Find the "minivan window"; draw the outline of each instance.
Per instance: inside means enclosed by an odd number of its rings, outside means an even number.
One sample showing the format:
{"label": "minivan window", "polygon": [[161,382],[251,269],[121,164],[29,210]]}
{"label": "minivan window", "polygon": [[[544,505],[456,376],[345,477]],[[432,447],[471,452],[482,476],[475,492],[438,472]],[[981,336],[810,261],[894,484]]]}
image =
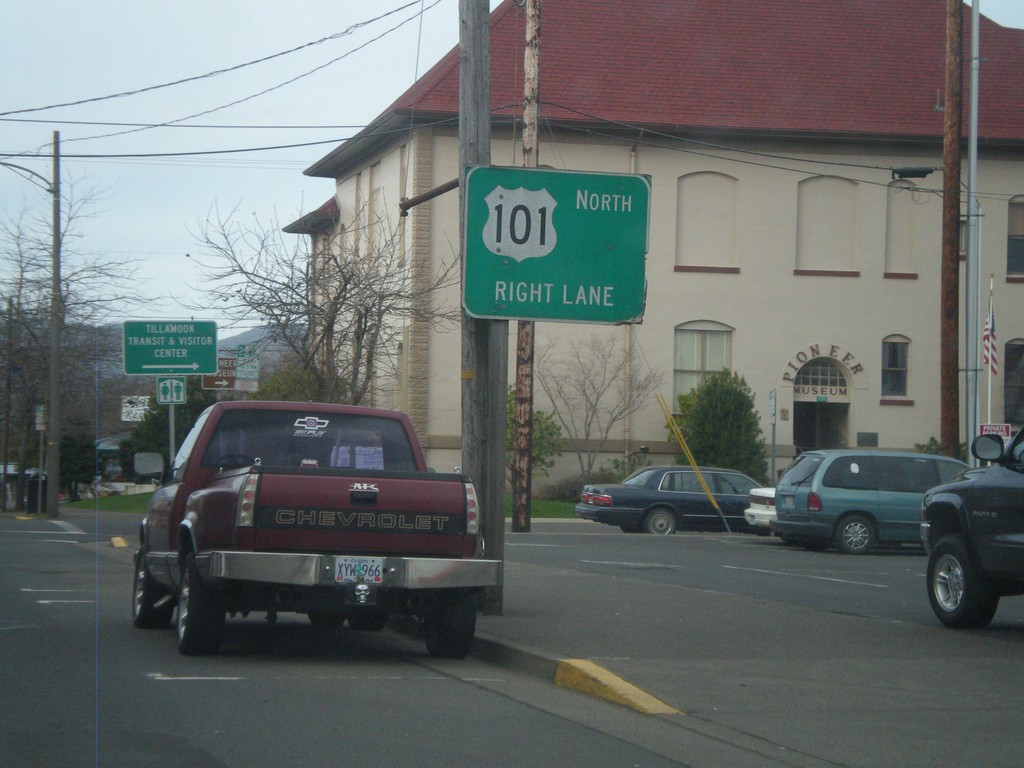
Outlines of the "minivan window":
{"label": "minivan window", "polygon": [[822,461],[822,457],[809,454],[804,454],[797,458],[795,462],[786,469],[779,481],[779,486],[790,485],[798,485],[807,482],[816,472]]}
{"label": "minivan window", "polygon": [[937,485],[939,481],[935,466],[936,462],[932,459],[909,457],[894,457],[879,463],[879,489],[887,491],[915,493],[923,493],[933,486]]}
{"label": "minivan window", "polygon": [[821,483],[827,487],[864,490],[873,490],[879,487],[877,474],[874,460],[867,456],[839,456],[828,466]]}

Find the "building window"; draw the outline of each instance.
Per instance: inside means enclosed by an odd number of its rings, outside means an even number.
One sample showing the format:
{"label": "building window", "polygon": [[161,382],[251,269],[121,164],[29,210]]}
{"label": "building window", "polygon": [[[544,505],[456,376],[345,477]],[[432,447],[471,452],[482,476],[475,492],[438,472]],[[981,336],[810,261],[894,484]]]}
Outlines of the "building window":
{"label": "building window", "polygon": [[677,180],[676,241],[676,267],[732,269],[737,267],[736,243],[738,183],[735,178],[718,173],[700,172],[681,177]]}
{"label": "building window", "polygon": [[1010,199],[1008,210],[1007,248],[1007,274],[1024,274],[1024,196],[1017,196]]}
{"label": "building window", "polygon": [[677,325],[675,332],[674,369],[674,395],[679,396],[688,393],[704,382],[708,374],[731,368],[732,328],[723,324],[705,321]]}
{"label": "building window", "polygon": [[882,397],[906,397],[908,393],[908,363],[909,341],[902,337],[887,337],[882,344],[882,370],[881,393]]}
{"label": "building window", "polygon": [[1004,374],[1004,421],[1017,426],[1024,425],[1024,340],[1017,339],[1007,343],[1004,348],[1005,361]]}
{"label": "building window", "polygon": [[856,257],[859,187],[855,181],[833,177],[812,177],[798,182],[796,260],[796,274],[858,276]]}

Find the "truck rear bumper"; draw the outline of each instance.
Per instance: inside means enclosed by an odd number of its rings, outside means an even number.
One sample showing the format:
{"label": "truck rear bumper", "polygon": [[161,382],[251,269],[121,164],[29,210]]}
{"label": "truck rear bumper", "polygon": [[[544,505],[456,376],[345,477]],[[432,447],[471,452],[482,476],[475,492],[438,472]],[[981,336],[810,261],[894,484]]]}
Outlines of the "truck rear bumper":
{"label": "truck rear bumper", "polygon": [[[335,557],[331,555],[226,551],[212,551],[197,558],[197,565],[208,577],[299,586],[325,586],[334,584]],[[469,560],[445,558],[383,557],[383,588],[438,589],[494,586],[502,582],[502,562],[497,560]]]}

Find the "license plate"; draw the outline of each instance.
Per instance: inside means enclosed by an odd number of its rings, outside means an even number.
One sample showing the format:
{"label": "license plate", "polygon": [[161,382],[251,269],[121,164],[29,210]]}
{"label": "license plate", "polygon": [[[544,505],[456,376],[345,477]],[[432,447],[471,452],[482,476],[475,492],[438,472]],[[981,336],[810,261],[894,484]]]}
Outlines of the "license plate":
{"label": "license plate", "polygon": [[381,584],[383,580],[383,560],[379,558],[345,557],[335,557],[335,583],[358,583]]}

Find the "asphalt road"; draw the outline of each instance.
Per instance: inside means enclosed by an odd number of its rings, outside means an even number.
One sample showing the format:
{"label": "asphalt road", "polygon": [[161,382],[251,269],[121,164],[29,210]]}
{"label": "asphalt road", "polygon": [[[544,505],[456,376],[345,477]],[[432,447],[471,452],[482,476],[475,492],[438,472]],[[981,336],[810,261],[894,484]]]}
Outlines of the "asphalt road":
{"label": "asphalt road", "polygon": [[[230,622],[222,655],[198,659],[178,656],[172,632],[135,630],[129,621],[130,549],[110,546],[113,535],[134,543],[136,516],[73,513],[58,522],[0,517],[0,737],[5,765],[218,766],[355,763],[360,765],[849,766],[1019,765],[1022,745],[1019,676],[1024,656],[1024,599],[1005,599],[990,629],[972,632],[947,631],[932,617],[924,589],[925,558],[919,548],[892,549],[862,558],[804,551],[767,538],[726,534],[628,535],[602,525],[572,521],[534,521],[531,534],[507,534],[503,614],[480,616],[477,648],[467,661],[441,662],[428,658],[420,641],[402,632],[316,634],[302,618],[284,619],[271,629],[259,617]],[[671,714],[648,715],[552,684],[552,669],[578,658],[666,702]]]}

